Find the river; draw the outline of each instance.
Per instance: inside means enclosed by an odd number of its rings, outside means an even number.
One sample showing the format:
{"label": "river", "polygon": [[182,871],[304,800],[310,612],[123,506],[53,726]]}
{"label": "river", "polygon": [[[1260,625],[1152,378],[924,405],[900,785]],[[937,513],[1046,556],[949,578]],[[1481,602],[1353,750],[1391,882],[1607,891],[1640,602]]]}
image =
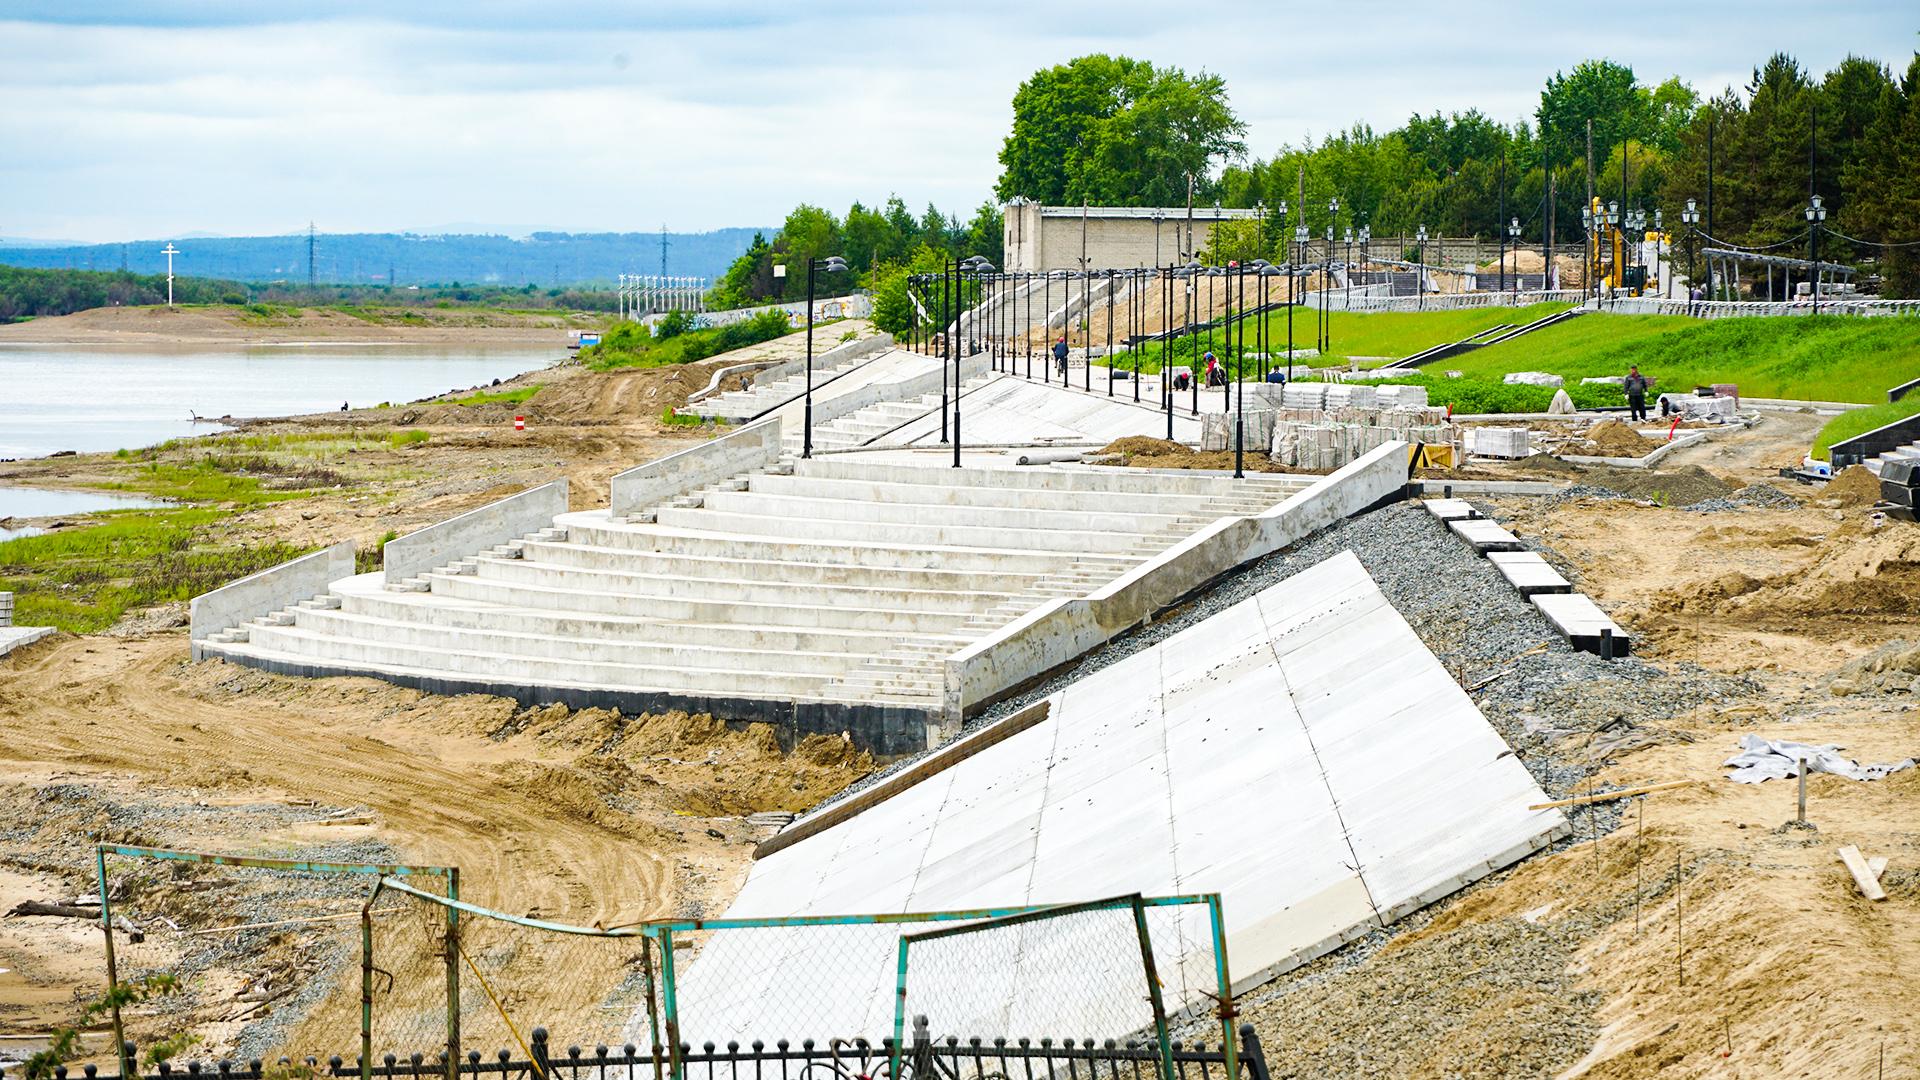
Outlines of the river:
{"label": "river", "polygon": [[343,402],[358,408],[389,402],[397,404],[455,389],[481,385],[549,365],[564,356],[564,349],[499,349],[439,346],[275,346],[163,350],[90,346],[0,346],[0,389],[8,412],[0,422],[0,459],[44,456],[62,451],[93,452],[142,447],[169,439],[221,430],[218,424],[194,423],[193,416],[249,418],[337,410]]}

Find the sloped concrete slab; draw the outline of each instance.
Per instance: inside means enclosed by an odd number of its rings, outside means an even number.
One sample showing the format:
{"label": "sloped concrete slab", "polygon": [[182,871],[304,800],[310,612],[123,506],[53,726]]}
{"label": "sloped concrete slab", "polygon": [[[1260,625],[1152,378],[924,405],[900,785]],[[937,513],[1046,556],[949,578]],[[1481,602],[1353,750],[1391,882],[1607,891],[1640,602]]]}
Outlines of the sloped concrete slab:
{"label": "sloped concrete slab", "polygon": [[[1349,553],[1328,561],[1054,694],[1044,719],[758,861],[727,917],[942,910],[1083,900],[1124,894],[1222,893],[1233,982],[1243,988],[1307,960],[1539,848],[1567,829],[1559,812],[1527,810],[1545,797],[1503,741]],[[681,1037],[692,1041],[792,1037],[809,1030],[876,1038],[890,1034],[895,953],[886,943],[925,924],[875,928],[887,941],[861,948],[812,928],[716,932],[680,979]],[[1096,994],[993,995],[983,986],[956,999],[999,1001],[995,1016],[935,1016],[935,1031],[1071,1032],[1115,1037],[1087,1007]],[[1170,1009],[1198,1003],[1213,984],[1204,918],[1189,917],[1153,942]],[[1043,984],[1065,963],[1050,935],[1086,932],[1064,922],[1027,924],[1018,952],[941,978],[991,980],[1004,988]]]}

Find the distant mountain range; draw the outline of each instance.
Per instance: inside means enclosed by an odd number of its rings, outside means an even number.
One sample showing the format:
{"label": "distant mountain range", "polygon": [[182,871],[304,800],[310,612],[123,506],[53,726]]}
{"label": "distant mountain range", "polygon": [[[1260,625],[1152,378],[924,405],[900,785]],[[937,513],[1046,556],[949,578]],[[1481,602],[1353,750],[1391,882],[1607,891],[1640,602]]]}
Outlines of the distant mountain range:
{"label": "distant mountain range", "polygon": [[[325,284],[485,284],[555,286],[613,282],[620,273],[660,274],[662,258],[661,233],[531,233],[523,237],[483,234],[318,234],[313,241],[313,279]],[[176,238],[175,274],[258,282],[306,283],[309,275],[308,235]],[[125,268],[138,273],[165,273],[167,240],[145,240],[114,244],[54,244],[9,238],[0,241],[0,263],[24,267],[105,270]],[[728,228],[705,233],[666,234],[666,273],[676,276],[716,278],[746,249],[757,231],[771,237],[776,229]]]}

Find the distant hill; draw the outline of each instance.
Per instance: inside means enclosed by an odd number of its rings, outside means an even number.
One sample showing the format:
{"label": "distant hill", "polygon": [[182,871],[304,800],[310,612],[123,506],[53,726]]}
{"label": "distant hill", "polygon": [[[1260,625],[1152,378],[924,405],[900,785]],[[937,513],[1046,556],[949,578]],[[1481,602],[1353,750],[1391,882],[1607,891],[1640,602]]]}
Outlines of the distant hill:
{"label": "distant hill", "polygon": [[[480,284],[557,286],[613,282],[619,273],[659,274],[661,262],[660,233],[571,233],[537,232],[523,238],[476,234],[432,235],[391,233],[318,235],[314,245],[314,276],[319,283],[350,284],[395,284]],[[308,237],[301,235],[176,239],[175,274],[256,282],[306,282],[308,275]],[[0,241],[0,263],[29,268],[112,270],[123,268],[142,274],[166,272],[165,240],[143,240],[117,244],[44,246],[28,241]],[[730,228],[702,233],[668,234],[667,273],[678,276],[717,278],[748,247],[756,230],[771,237],[776,229]]]}

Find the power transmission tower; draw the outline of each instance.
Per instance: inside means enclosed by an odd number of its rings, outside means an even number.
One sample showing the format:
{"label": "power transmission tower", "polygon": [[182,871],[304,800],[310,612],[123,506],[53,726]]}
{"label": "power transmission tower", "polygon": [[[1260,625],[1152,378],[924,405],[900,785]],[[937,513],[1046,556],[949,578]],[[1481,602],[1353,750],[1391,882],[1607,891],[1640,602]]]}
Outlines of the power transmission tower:
{"label": "power transmission tower", "polygon": [[308,255],[309,285],[311,289],[316,283],[316,265],[315,261],[316,243],[316,234],[314,224],[311,220],[309,230]]}
{"label": "power transmission tower", "polygon": [[661,228],[660,246],[661,250],[661,268],[660,273],[663,278],[667,275],[668,263],[668,250],[670,245],[668,239],[666,226],[663,224]]}

